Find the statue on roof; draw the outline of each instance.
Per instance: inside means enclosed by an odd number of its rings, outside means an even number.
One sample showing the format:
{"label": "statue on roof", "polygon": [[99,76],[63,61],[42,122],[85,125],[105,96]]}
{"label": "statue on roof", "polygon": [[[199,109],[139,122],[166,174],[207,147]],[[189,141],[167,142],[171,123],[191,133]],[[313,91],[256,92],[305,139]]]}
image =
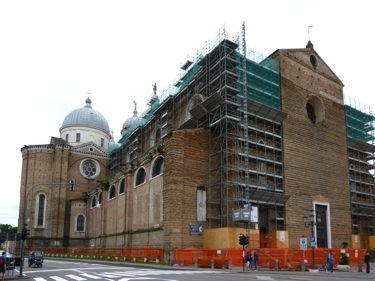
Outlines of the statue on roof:
{"label": "statue on roof", "polygon": [[156,96],[157,89],[157,86],[156,81],[153,85],[152,83],[153,89],[153,91]]}

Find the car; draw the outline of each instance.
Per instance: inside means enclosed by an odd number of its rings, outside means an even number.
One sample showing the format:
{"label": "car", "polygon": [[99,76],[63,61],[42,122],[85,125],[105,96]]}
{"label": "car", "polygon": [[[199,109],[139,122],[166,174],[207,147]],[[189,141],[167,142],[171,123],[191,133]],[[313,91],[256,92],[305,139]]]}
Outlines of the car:
{"label": "car", "polygon": [[38,268],[39,266],[42,267],[43,265],[43,260],[44,260],[43,256],[43,252],[37,251],[32,251],[28,253],[28,263],[29,267],[30,267],[35,264]]}
{"label": "car", "polygon": [[6,253],[6,266],[8,270],[14,269],[14,267],[20,264],[20,259],[18,256],[18,263],[17,265],[16,258],[14,255],[7,252]]}

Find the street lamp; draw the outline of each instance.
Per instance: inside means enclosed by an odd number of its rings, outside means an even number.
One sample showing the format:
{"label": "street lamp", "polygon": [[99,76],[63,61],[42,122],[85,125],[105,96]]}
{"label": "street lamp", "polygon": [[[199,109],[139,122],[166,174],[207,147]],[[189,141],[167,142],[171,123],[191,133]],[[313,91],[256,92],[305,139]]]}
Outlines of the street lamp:
{"label": "street lamp", "polygon": [[[311,236],[315,238],[314,234],[314,230],[315,226],[320,224],[321,222],[321,218],[320,214],[317,214],[316,217],[316,221],[315,218],[315,210],[313,209],[310,210],[310,214],[309,216],[310,220],[308,222],[308,217],[306,216],[303,217],[303,219],[305,227],[311,227]],[[317,269],[316,265],[315,264],[315,260],[314,251],[315,247],[316,239],[314,239],[314,244],[311,245],[312,251],[312,264],[311,269]],[[313,242],[312,240],[311,242]]]}
{"label": "street lamp", "polygon": [[98,246],[103,247],[102,243],[103,229],[103,209],[102,202],[99,203],[100,197],[102,197],[102,196],[101,192],[98,197],[98,201],[95,207],[97,208],[101,208],[100,213],[101,211],[100,222],[101,220],[100,225],[100,245]]}

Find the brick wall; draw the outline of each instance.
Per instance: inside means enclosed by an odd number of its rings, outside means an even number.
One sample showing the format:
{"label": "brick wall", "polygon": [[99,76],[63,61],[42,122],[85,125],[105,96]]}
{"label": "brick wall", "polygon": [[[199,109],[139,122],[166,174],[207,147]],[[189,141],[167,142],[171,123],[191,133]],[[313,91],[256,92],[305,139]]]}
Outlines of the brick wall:
{"label": "brick wall", "polygon": [[[208,131],[204,129],[198,129],[194,130],[188,130],[174,131],[170,136],[165,139],[165,161],[164,184],[163,194],[164,202],[163,210],[164,216],[164,247],[200,247],[204,244],[201,236],[193,235],[189,235],[189,222],[196,222],[197,218],[196,194],[198,186],[206,186],[208,167],[208,158],[209,144]],[[204,228],[204,221],[202,223]]]}
{"label": "brick wall", "polygon": [[[295,53],[282,52],[278,58],[280,62],[281,82],[282,111],[289,114],[283,123],[283,137],[285,192],[291,196],[286,205],[286,227],[290,235],[290,247],[298,247],[300,236],[310,237],[310,228],[304,228],[302,216],[309,215],[309,210],[313,208],[313,202],[318,203],[328,204],[330,209],[330,228],[333,247],[339,247],[343,241],[350,241],[351,230],[349,176],[347,160],[347,152],[345,116],[342,93],[342,84],[334,74],[318,56],[318,68],[312,67],[309,61],[309,57],[312,52],[309,49],[305,52]],[[320,101],[324,109],[324,122],[317,124],[313,124],[307,115],[306,104],[313,97]]]}

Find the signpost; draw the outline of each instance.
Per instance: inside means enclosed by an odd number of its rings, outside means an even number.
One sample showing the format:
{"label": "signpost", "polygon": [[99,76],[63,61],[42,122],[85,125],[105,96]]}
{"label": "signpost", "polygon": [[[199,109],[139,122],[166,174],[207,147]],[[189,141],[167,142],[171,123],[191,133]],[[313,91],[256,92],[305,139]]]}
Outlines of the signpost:
{"label": "signpost", "polygon": [[307,238],[300,238],[300,250],[307,250]]}
{"label": "signpost", "polygon": [[310,239],[310,246],[312,247],[316,247],[316,241],[314,236],[311,236]]}

